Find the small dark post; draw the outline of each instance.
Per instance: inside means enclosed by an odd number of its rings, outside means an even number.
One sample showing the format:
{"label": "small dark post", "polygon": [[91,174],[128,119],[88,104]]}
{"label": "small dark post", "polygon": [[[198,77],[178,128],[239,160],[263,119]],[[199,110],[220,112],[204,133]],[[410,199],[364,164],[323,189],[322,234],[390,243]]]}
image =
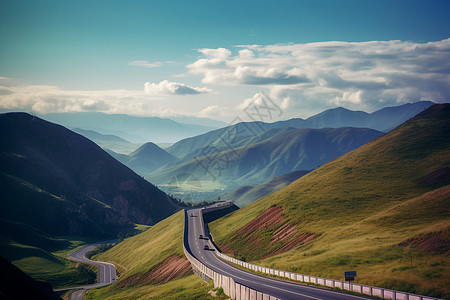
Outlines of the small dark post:
{"label": "small dark post", "polygon": [[346,272],[345,273],[345,281],[348,281],[349,283],[350,290],[352,291],[351,284],[352,281],[354,281],[357,274],[357,272],[355,271],[348,271]]}

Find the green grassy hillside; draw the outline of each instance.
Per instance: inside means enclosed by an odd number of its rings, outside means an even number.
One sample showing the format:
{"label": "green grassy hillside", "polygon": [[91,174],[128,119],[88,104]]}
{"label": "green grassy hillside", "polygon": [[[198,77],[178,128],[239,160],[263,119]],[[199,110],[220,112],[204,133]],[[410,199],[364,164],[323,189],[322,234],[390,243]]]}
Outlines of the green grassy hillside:
{"label": "green grassy hillside", "polygon": [[286,187],[210,224],[210,228],[218,244],[227,252],[265,266],[307,274],[343,280],[344,271],[355,270],[359,273],[355,282],[448,298],[450,282],[449,270],[450,262],[450,104],[433,106],[391,132],[343,156],[304,176]]}
{"label": "green grassy hillside", "polygon": [[302,170],[298,171],[294,171],[284,175],[276,177],[265,183],[255,186],[244,186],[232,192],[226,194],[221,197],[222,200],[230,200],[234,201],[234,204],[240,207],[243,207],[257,200],[286,186],[296,180],[302,176],[306,175],[309,171]]}
{"label": "green grassy hillside", "polygon": [[145,232],[128,239],[104,253],[97,255],[93,259],[114,263],[118,268],[119,275],[117,283],[100,289],[92,290],[87,293],[87,299],[210,299],[207,292],[213,288],[212,284],[206,284],[199,277],[193,273],[189,263],[183,254],[182,243],[184,224],[184,212],[179,212],[158,223]]}
{"label": "green grassy hillside", "polygon": [[89,266],[75,263],[67,259],[68,254],[89,243],[95,242],[92,238],[80,237],[66,237],[54,238],[24,224],[16,223],[12,224],[2,222],[0,234],[0,250],[1,256],[7,258],[10,262],[28,275],[37,280],[48,283],[55,289],[59,288],[75,286],[92,283],[96,281],[96,268]]}

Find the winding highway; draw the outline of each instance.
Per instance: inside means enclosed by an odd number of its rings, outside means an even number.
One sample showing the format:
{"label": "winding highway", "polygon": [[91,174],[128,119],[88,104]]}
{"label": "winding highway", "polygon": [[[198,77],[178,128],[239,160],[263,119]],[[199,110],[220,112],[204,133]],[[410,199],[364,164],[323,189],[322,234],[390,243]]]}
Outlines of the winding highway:
{"label": "winding highway", "polygon": [[[238,268],[220,259],[217,255],[217,250],[209,239],[200,238],[201,234],[204,238],[206,235],[202,214],[202,210],[210,210],[215,205],[204,208],[191,209],[187,211],[188,223],[187,221],[188,231],[188,244],[192,255],[209,268],[217,272],[230,277],[236,282],[256,290],[281,299],[303,299],[326,300],[342,300],[373,299],[375,298],[354,295],[342,292],[337,292],[329,289],[305,285],[258,275]],[[204,246],[209,246],[208,250],[204,250]]]}
{"label": "winding highway", "polygon": [[86,258],[86,254],[91,251],[103,244],[113,243],[115,240],[111,241],[100,242],[86,246],[75,252],[70,255],[69,259],[98,266],[97,284],[87,285],[64,289],[62,290],[68,290],[72,289],[77,291],[72,292],[69,299],[72,300],[76,300],[83,299],[86,290],[100,287],[114,283],[116,280],[116,269],[114,265],[110,263],[104,262],[94,261]]}

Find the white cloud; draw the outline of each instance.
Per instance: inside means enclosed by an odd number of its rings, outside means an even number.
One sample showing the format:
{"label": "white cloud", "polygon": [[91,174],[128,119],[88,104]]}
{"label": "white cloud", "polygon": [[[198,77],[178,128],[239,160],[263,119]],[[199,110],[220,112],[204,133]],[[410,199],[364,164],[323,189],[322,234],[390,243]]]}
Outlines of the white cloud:
{"label": "white cloud", "polygon": [[161,62],[157,62],[141,61],[130,61],[129,60],[128,65],[133,66],[138,66],[148,68],[156,68],[161,66],[162,64]]}
{"label": "white cloud", "polygon": [[0,96],[3,95],[10,95],[14,93],[14,91],[8,88],[4,87],[0,87]]}
{"label": "white cloud", "polygon": [[[280,105],[263,92],[259,92],[254,94],[252,98],[248,98],[236,106],[235,108],[239,113],[239,117],[240,121],[254,121],[271,122],[279,120],[283,114],[283,110]],[[286,103],[282,103],[282,105],[286,105]]]}
{"label": "white cloud", "polygon": [[196,116],[198,117],[207,118],[211,118],[215,119],[217,118],[226,119],[230,119],[233,114],[233,113],[228,107],[224,107],[216,105],[210,105],[205,108],[199,112]]}
{"label": "white cloud", "polygon": [[8,87],[8,93],[0,94],[0,108],[8,110],[33,111],[38,113],[61,112],[100,111],[108,113],[130,113],[148,110],[148,102],[156,99],[146,95],[141,91],[115,90],[91,91],[71,91],[59,89],[58,87],[41,85],[17,85]]}
{"label": "white cloud", "polygon": [[283,107],[288,107],[292,109],[307,108],[311,110],[327,108],[331,106],[341,105],[353,108],[371,110],[386,106],[421,100],[446,101],[450,94],[450,39],[426,43],[418,43],[398,41],[344,42],[326,42],[303,44],[289,44],[237,46],[241,49],[233,56],[231,51],[223,48],[215,49],[200,49],[201,57],[192,64],[187,65],[190,74],[201,75],[203,83],[236,86],[262,86],[270,89],[270,95],[277,98]]}
{"label": "white cloud", "polygon": [[190,95],[194,94],[207,93],[211,92],[211,90],[205,87],[202,88],[189,86],[182,83],[172,82],[167,81],[169,80],[164,80],[157,84],[155,83],[145,82],[145,93],[152,95],[160,95],[164,94],[173,95]]}
{"label": "white cloud", "polygon": [[204,49],[199,49],[199,53],[200,52],[206,56],[206,57],[218,59],[227,59],[230,55],[231,57],[231,51],[225,48],[220,48],[214,49],[202,48]]}

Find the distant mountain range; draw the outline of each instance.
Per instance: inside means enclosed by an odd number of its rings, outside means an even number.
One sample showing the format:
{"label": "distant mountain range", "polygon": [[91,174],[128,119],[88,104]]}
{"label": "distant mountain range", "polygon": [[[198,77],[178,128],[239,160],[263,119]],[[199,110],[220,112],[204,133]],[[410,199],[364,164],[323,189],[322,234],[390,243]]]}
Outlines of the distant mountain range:
{"label": "distant mountain range", "polygon": [[141,144],[132,143],[118,136],[110,134],[102,134],[92,130],[87,130],[79,128],[74,128],[71,130],[83,136],[94,142],[98,145],[103,149],[107,150],[108,149],[113,151],[116,153],[128,154],[133,151],[137,149]]}
{"label": "distant mountain range", "polygon": [[313,129],[277,128],[266,131],[255,137],[250,137],[246,140],[241,140],[242,146],[221,151],[211,148],[202,155],[184,162],[180,161],[167,165],[148,176],[151,181],[160,184],[169,183],[176,175],[186,173],[195,175],[195,177],[206,181],[239,182],[243,184],[259,184],[275,177],[299,170],[308,170],[313,169],[374,139],[384,133],[375,130],[364,128],[335,128]]}
{"label": "distant mountain range", "polygon": [[434,102],[426,101],[422,101],[394,107],[387,107],[372,113],[368,113],[360,111],[353,111],[340,107],[322,112],[305,120],[298,118],[271,123],[257,122],[245,122],[232,125],[179,141],[168,148],[167,151],[178,158],[182,158],[206,147],[214,147],[222,150],[237,147],[245,140],[251,137],[256,137],[270,129],[291,127],[296,128],[311,128],[315,129],[326,128],[353,127],[364,128],[369,128],[385,132],[389,131],[431,106]]}
{"label": "distant mountain range", "polygon": [[209,120],[204,121],[198,118],[184,118],[189,122],[197,124],[190,124],[180,123],[167,118],[151,117],[139,117],[122,114],[108,114],[96,112],[81,112],[77,113],[52,113],[39,116],[46,120],[57,123],[69,128],[81,128],[85,130],[92,130],[102,134],[109,134],[116,135],[133,143],[158,142],[175,142],[181,139],[198,135],[220,127],[221,122],[208,122],[212,126],[198,125],[200,123],[205,123]]}
{"label": "distant mountain range", "polygon": [[0,149],[0,190],[2,197],[0,205],[0,219],[6,221],[22,222],[49,234],[58,235],[76,234],[83,235],[103,235],[112,234],[124,226],[136,223],[151,225],[170,215],[178,209],[166,194],[117,161],[90,140],[63,127],[24,113],[9,113],[0,115]]}

